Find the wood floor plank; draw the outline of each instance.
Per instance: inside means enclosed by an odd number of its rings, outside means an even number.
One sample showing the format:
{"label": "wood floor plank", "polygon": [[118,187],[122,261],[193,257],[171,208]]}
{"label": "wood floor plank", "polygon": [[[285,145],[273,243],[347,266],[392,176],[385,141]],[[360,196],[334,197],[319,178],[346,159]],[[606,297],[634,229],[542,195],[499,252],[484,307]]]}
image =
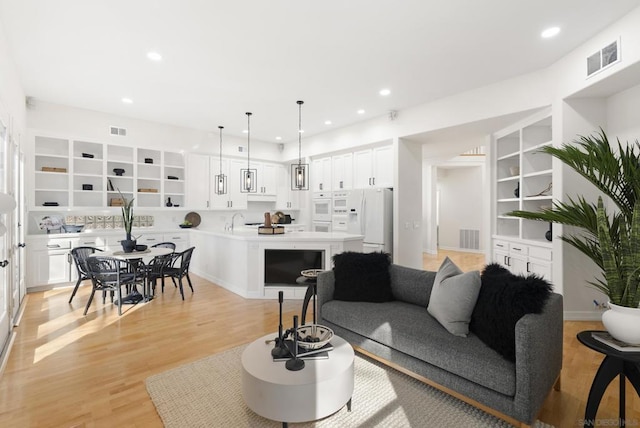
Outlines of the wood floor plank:
{"label": "wood floor plank", "polygon": [[[144,380],[149,376],[248,342],[276,330],[278,323],[278,303],[274,300],[247,300],[194,275],[194,293],[185,289],[185,302],[171,283],[167,284],[165,292],[149,303],[128,307],[122,317],[118,316],[116,307],[108,303],[103,305],[101,299],[94,300],[87,316],[82,316],[89,289],[83,286],[71,305],[67,303],[72,288],[64,288],[30,294],[9,360],[0,380],[0,427],[162,427],[161,422],[145,389]],[[575,337],[580,330],[603,328],[599,322],[566,322],[564,326],[564,357],[561,391],[552,391],[543,406],[540,419],[557,427],[576,427],[583,414],[591,382],[603,356],[581,345]],[[469,253],[442,252],[437,256],[425,256],[425,268],[435,270],[446,253],[464,270],[481,269],[484,259]],[[617,416],[617,383],[608,388],[597,417],[613,421]],[[627,417],[640,423],[640,399],[627,384]],[[290,326],[293,314],[301,314],[301,300],[287,300],[284,304],[284,321]]]}

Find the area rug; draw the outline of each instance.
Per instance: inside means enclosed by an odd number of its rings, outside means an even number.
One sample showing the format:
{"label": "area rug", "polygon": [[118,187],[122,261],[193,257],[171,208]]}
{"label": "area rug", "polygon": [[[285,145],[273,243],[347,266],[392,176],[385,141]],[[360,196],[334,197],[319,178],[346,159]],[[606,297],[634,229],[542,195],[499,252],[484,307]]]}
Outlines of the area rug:
{"label": "area rug", "polygon": [[[356,354],[355,363],[355,388],[352,400],[352,412],[344,408],[331,416],[315,422],[289,424],[290,427],[327,427],[331,428],[360,427],[456,427],[511,427],[511,425],[432,387],[366,357]],[[148,392],[165,426],[169,428],[222,427],[282,427],[281,423],[269,420],[255,414],[244,403],[241,390],[241,356],[244,345],[149,377],[145,381]],[[538,421],[534,426],[538,428],[552,427]]]}

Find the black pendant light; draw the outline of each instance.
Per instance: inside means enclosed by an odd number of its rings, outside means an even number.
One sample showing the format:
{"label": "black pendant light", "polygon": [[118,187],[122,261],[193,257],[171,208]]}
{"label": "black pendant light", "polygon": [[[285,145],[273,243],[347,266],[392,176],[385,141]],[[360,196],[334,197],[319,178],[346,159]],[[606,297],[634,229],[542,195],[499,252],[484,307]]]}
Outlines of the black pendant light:
{"label": "black pendant light", "polygon": [[222,166],[222,130],[225,128],[222,126],[218,126],[220,134],[219,161],[219,174],[215,176],[215,193],[221,195],[227,193],[227,176],[223,173]]}
{"label": "black pendant light", "polygon": [[252,114],[251,112],[246,112],[248,125],[247,128],[247,169],[241,169],[241,189],[240,189],[242,193],[256,193],[257,189],[256,183],[257,177],[257,169],[250,169],[250,118]]}
{"label": "black pendant light", "polygon": [[309,164],[302,164],[301,149],[301,137],[302,133],[301,122],[301,108],[304,101],[297,101],[299,108],[299,124],[298,128],[299,144],[299,155],[298,162],[291,165],[291,190],[309,190]]}

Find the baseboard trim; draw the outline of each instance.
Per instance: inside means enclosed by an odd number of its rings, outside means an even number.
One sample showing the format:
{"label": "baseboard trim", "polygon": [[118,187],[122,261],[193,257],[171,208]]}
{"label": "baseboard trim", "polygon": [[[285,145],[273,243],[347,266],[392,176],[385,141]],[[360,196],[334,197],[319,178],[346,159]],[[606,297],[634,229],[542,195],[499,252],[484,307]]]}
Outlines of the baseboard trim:
{"label": "baseboard trim", "polygon": [[17,314],[13,321],[13,325],[14,327],[18,327],[21,321],[24,314],[29,296],[28,294],[25,294],[24,298]]}
{"label": "baseboard trim", "polygon": [[17,333],[14,331],[12,331],[9,339],[5,347],[0,355],[0,378],[2,377],[6,366],[7,365],[9,356]]}
{"label": "baseboard trim", "polygon": [[602,311],[564,311],[564,321],[601,321],[602,317]]}

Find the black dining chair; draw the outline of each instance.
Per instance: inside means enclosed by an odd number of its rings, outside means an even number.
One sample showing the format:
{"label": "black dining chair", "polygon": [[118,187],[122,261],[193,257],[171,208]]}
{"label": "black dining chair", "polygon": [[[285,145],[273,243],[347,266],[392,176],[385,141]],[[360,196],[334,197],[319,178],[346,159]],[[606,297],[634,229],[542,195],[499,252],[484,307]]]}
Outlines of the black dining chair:
{"label": "black dining chair", "polygon": [[159,248],[168,248],[175,252],[176,246],[176,244],[172,242],[163,242],[159,243],[152,245],[152,247]]}
{"label": "black dining chair", "polygon": [[174,253],[172,262],[170,266],[164,269],[164,275],[171,278],[175,286],[177,278],[178,282],[179,288],[183,301],[184,299],[184,293],[183,289],[182,278],[186,277],[192,292],[194,291],[188,272],[192,254],[195,247],[192,247],[180,253]]}
{"label": "black dining chair", "polygon": [[102,250],[94,247],[76,247],[71,250],[71,255],[74,261],[77,270],[77,274],[78,278],[69,300],[69,303],[71,303],[78,290],[79,286],[82,281],[90,279],[90,277],[87,266],[86,261],[88,257],[97,252],[102,252]]}
{"label": "black dining chair", "polygon": [[174,253],[154,257],[146,266],[145,264],[147,283],[151,290],[151,294],[155,296],[156,283],[159,278],[161,282],[162,291],[164,292],[165,278],[166,276],[165,269],[169,268],[174,259]]}
{"label": "black dining chair", "polygon": [[114,293],[117,294],[118,315],[122,314],[122,303],[123,298],[121,289],[123,285],[133,290],[138,285],[144,285],[144,275],[139,274],[135,262],[108,257],[100,256],[92,256],[87,258],[87,266],[92,282],[92,290],[83,315],[86,315],[91,304],[96,291],[103,291],[103,305],[106,300],[106,292],[110,291],[112,303],[114,299]]}

